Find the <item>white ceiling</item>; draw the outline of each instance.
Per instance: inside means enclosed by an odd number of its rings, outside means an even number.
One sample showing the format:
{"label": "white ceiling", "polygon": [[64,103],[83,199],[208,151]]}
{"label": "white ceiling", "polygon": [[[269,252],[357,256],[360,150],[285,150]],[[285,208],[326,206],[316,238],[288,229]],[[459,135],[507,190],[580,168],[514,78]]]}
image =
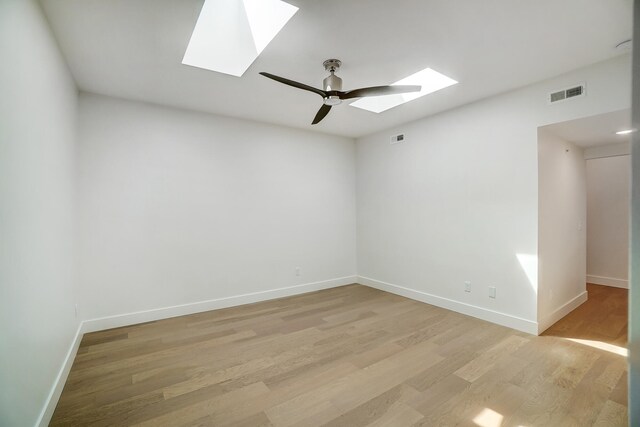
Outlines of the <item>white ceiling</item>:
{"label": "white ceiling", "polygon": [[563,140],[571,142],[583,148],[613,144],[623,143],[631,141],[631,135],[617,135],[616,132],[623,130],[627,130],[631,128],[631,113],[630,108],[618,111],[562,122],[548,125],[541,128],[554,134]]}
{"label": "white ceiling", "polygon": [[[288,0],[300,9],[241,79],[180,64],[204,0],[42,0],[45,11],[80,89],[85,91],[335,134],[358,137],[607,59],[619,54],[614,47],[632,35],[632,0]],[[323,122],[313,127],[310,123],[321,103],[321,98],[315,94],[288,87],[258,75],[258,71],[265,71],[319,87],[326,75],[321,62],[334,57],[344,61],[339,73],[346,89],[391,83],[429,66],[461,83],[379,114],[367,112],[344,104],[334,108]]]}

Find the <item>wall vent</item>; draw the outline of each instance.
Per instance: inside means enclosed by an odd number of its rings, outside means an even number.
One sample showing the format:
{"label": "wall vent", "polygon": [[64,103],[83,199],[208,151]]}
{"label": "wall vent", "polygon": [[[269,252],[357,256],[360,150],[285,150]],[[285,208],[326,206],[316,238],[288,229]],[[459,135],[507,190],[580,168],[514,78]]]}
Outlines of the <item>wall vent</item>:
{"label": "wall vent", "polygon": [[405,141],[405,135],[403,134],[399,134],[391,136],[390,141],[391,144],[396,144],[401,143]]}
{"label": "wall vent", "polygon": [[577,97],[584,96],[586,92],[585,89],[585,84],[579,84],[579,85],[553,92],[548,95],[548,102],[553,103]]}

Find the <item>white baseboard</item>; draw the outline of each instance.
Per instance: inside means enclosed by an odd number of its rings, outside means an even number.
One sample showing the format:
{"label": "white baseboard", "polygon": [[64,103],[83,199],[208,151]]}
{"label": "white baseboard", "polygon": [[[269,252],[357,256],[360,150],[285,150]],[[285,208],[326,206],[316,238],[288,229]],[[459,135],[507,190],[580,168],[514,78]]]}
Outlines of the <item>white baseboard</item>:
{"label": "white baseboard", "polygon": [[83,335],[82,327],[83,327],[82,321],[78,326],[75,336],[68,351],[48,396],[44,406],[36,423],[36,426],[43,427],[48,426],[69,374]]}
{"label": "white baseboard", "polygon": [[582,304],[587,301],[588,297],[587,291],[584,291],[578,295],[567,302],[550,314],[538,322],[539,327],[538,334],[540,334],[550,327],[555,323],[567,315],[572,311]]}
{"label": "white baseboard", "polygon": [[374,288],[443,308],[508,327],[534,335],[538,335],[538,323],[533,321],[506,314],[457,301],[441,297],[416,290],[388,283],[365,277],[359,276],[358,283]]}
{"label": "white baseboard", "polygon": [[591,283],[594,284],[607,286],[620,288],[629,289],[628,280],[607,277],[588,275],[587,274],[586,279],[587,283]]}
{"label": "white baseboard", "polygon": [[37,422],[36,426],[44,427],[48,425],[52,416],[67,379],[84,333],[92,332],[140,323],[202,312],[264,301],[347,285],[357,282],[357,276],[349,276],[340,278],[257,292],[161,308],[100,318],[82,321],[79,326],[74,339],[58,374]]}
{"label": "white baseboard", "polygon": [[346,285],[356,282],[357,276],[348,276],[340,278],[282,288],[202,301],[148,310],[93,319],[84,321],[84,332],[92,332],[119,327],[196,313],[242,305],[301,294]]}

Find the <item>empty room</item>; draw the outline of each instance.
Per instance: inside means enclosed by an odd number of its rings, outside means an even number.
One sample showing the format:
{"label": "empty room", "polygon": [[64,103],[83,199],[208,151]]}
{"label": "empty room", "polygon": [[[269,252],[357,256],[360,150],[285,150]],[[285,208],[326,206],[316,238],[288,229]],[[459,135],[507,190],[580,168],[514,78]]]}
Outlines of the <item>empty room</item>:
{"label": "empty room", "polygon": [[640,425],[640,137],[640,56],[633,41],[640,9],[632,0],[422,0],[0,0],[0,426],[45,426],[615,426]]}

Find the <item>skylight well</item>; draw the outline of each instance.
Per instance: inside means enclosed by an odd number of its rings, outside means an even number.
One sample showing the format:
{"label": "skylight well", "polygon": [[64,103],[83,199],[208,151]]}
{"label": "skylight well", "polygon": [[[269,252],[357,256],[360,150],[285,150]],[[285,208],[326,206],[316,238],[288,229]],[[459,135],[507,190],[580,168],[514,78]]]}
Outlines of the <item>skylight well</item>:
{"label": "skylight well", "polygon": [[205,0],[182,62],[183,64],[206,69],[239,77],[243,74],[295,13],[298,8],[280,0]]}
{"label": "skylight well", "polygon": [[379,113],[426,95],[458,83],[458,82],[430,68],[426,68],[392,84],[393,85],[418,85],[422,86],[421,91],[402,94],[373,97],[362,98],[350,104],[351,106],[367,110],[375,113]]}

